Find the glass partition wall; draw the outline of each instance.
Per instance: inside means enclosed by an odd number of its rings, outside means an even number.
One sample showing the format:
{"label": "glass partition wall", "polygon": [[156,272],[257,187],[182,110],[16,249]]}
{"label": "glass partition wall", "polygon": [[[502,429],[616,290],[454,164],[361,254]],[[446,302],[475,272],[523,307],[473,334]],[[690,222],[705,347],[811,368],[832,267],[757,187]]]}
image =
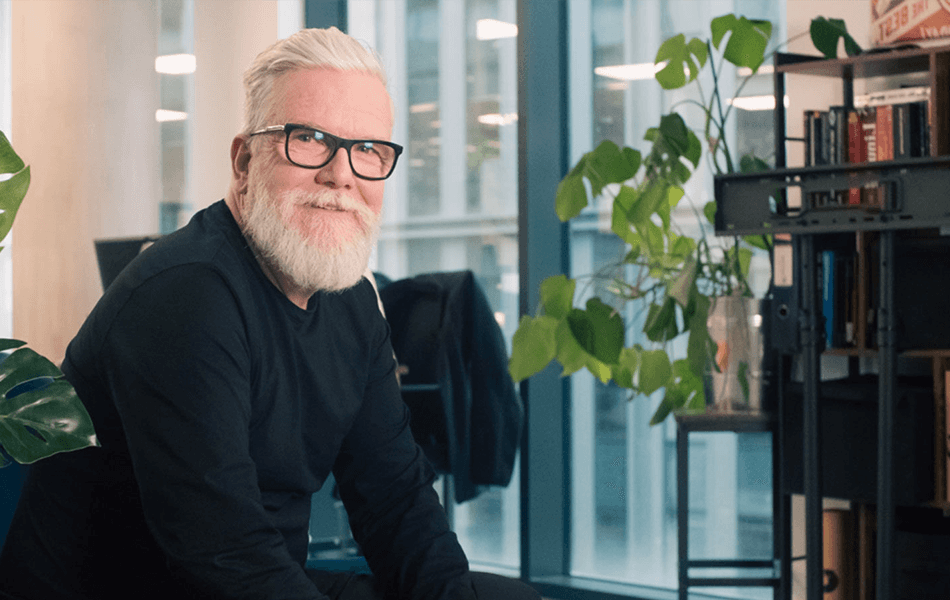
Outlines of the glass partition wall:
{"label": "glass partition wall", "polygon": [[[384,223],[376,258],[376,269],[392,279],[442,270],[473,269],[487,294],[509,343],[518,320],[517,191],[517,37],[516,0],[349,0],[348,32],[374,46],[382,55],[396,107],[394,139],[407,146],[403,166],[388,184]],[[570,564],[564,575],[622,582],[655,589],[676,589],[675,429],[670,422],[653,428],[647,425],[660,397],[630,399],[624,390],[599,384],[585,370],[571,378],[570,447]],[[618,76],[612,66],[651,65],[660,42],[677,33],[707,38],[711,18],[730,12],[773,21],[776,40],[784,36],[785,3],[760,0],[568,0],[569,130],[573,161],[605,139],[643,149],[643,135],[685,92],[663,92],[648,69],[644,77]],[[690,491],[690,553],[704,557],[771,557],[771,481],[764,477],[771,454],[769,436],[746,434],[740,436],[696,435],[691,438]],[[508,488],[489,490],[474,501],[451,508],[455,528],[475,567],[519,567],[518,473]],[[592,208],[569,229],[572,275],[590,274],[625,251],[614,235],[607,235],[605,212]],[[771,149],[771,111],[738,111],[733,121],[740,128],[732,133],[741,153],[748,147]],[[690,180],[688,195],[699,208],[712,196],[712,175],[704,167]],[[741,589],[717,591],[738,598],[761,598],[770,591]],[[764,292],[768,276],[767,257],[757,258],[758,290]],[[771,89],[769,75],[760,75],[750,88]],[[694,218],[685,206],[678,217],[688,229]],[[637,307],[619,307],[634,319]],[[593,284],[588,294],[604,292]]]}
{"label": "glass partition wall", "polygon": [[[677,573],[675,427],[671,419],[653,428],[648,423],[662,396],[662,389],[651,397],[629,397],[628,391],[598,382],[585,370],[571,377],[572,478],[571,503],[571,575],[621,581],[654,588],[676,589]],[[783,37],[784,2],[662,0],[570,0],[570,9],[571,144],[573,161],[605,139],[647,152],[644,135],[672,106],[690,98],[688,90],[664,91],[653,78],[653,60],[662,41],[677,34],[708,39],[710,19],[730,12],[770,20],[776,25],[773,39]],[[770,434],[704,434],[690,436],[689,490],[690,558],[772,558],[771,450]],[[626,248],[609,230],[609,205],[591,208],[571,223],[570,246],[573,277],[588,275],[624,256]],[[730,136],[742,155],[754,144],[761,158],[771,154],[771,111],[737,111]],[[705,163],[692,177],[674,218],[687,233],[698,234],[694,212],[712,198],[712,174]],[[743,598],[772,597],[768,589],[721,589],[709,592]],[[764,294],[769,274],[767,256],[756,257],[756,289]],[[634,303],[616,307],[624,312],[628,323],[635,322],[644,312]],[[746,89],[765,88],[771,93],[771,78],[760,74]],[[722,79],[731,98],[738,74],[725,69]],[[613,302],[595,282],[586,292]],[[701,115],[686,113],[690,127],[701,128]],[[628,339],[627,343],[650,343],[645,339]],[[641,329],[632,326],[627,335],[636,335]]]}
{"label": "glass partition wall", "polygon": [[[388,73],[396,112],[394,139],[406,148],[399,167],[388,183],[383,222],[373,269],[393,280],[429,272],[471,270],[485,293],[509,345],[518,320],[517,181],[517,96],[515,0],[351,0],[348,6],[348,32],[379,50]],[[519,565],[519,474],[516,469],[509,487],[487,489],[472,501],[450,507],[453,526],[471,561],[484,568],[515,571]]]}

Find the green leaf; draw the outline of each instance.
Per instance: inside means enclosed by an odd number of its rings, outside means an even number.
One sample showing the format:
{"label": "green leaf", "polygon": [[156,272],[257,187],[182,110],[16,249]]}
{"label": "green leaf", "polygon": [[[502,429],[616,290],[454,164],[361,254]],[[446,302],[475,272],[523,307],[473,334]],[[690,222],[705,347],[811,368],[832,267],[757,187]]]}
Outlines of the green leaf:
{"label": "green leaf", "polygon": [[4,211],[0,215],[0,239],[4,238],[9,232],[12,227],[17,212],[29,188],[31,175],[29,167],[26,167],[5,181],[0,181],[0,210]]}
{"label": "green leaf", "polygon": [[559,219],[563,222],[565,222],[578,215],[588,205],[588,200],[587,191],[581,176],[568,174],[559,184],[556,192],[555,207],[555,211]]}
{"label": "green leaf", "polygon": [[723,52],[723,58],[738,67],[748,67],[755,72],[763,62],[772,31],[772,26],[770,22],[762,20],[751,20],[744,17],[737,17],[731,13],[715,19],[711,23],[711,29],[713,36],[713,45],[718,49],[727,33],[732,32]]}
{"label": "green leaf", "polygon": [[509,371],[514,381],[521,381],[541,371],[555,358],[557,346],[555,339],[555,331],[561,321],[549,316],[532,317],[525,315],[521,319],[512,341],[512,350],[509,362]]}
{"label": "green leaf", "polygon": [[830,19],[820,16],[811,21],[809,30],[812,41],[816,49],[827,58],[836,58],[839,40],[844,39],[845,52],[849,56],[855,56],[861,54],[863,50],[848,32],[845,23],[842,19]]}
{"label": "green leaf", "polygon": [[621,351],[617,364],[612,367],[612,380],[620,387],[631,389],[635,387],[634,378],[639,366],[639,353],[635,348],[624,347]]}
{"label": "green leaf", "polygon": [[23,464],[28,464],[57,453],[75,450],[99,445],[89,415],[70,384],[64,380],[56,380],[43,387],[0,399],[0,437],[5,452],[16,461]]}
{"label": "green leaf", "polygon": [[714,224],[715,222],[715,215],[717,208],[717,204],[715,200],[711,200],[706,203],[703,207],[703,213],[705,217],[709,223]]}
{"label": "green leaf", "polygon": [[24,161],[17,155],[5,134],[0,130],[0,174],[10,174],[17,173],[24,169],[25,165]]}
{"label": "green leaf", "polygon": [[592,197],[599,196],[605,186],[614,183],[622,183],[634,177],[641,166],[641,155],[639,151],[626,147],[622,149],[610,140],[604,140],[593,150],[585,154],[559,184],[556,195],[555,209],[560,221],[565,222],[578,215],[588,205],[589,199],[584,179],[590,183]]}
{"label": "green leaf", "polygon": [[623,346],[625,329],[623,321],[619,313],[596,297],[588,300],[586,304],[586,310],[572,309],[568,315],[567,319],[570,329],[579,345],[589,354],[601,362],[607,364],[615,364],[619,358],[620,352]]}
{"label": "green leaf", "polygon": [[670,340],[674,338],[680,333],[676,321],[676,316],[675,301],[670,297],[666,297],[661,305],[655,304],[651,304],[649,308],[648,315],[643,330],[648,339],[655,342],[661,342]]}
{"label": "green leaf", "polygon": [[649,425],[652,426],[662,423],[675,409],[675,398],[674,394],[665,394],[653,416],[651,418]]}
{"label": "green leaf", "polygon": [[672,372],[671,364],[668,356],[665,351],[659,349],[643,351],[640,355],[639,386],[642,393],[648,395],[669,384]]}
{"label": "green leaf", "polygon": [[690,140],[689,136],[690,132],[683,119],[678,113],[673,113],[661,116],[661,120],[659,130],[666,151],[675,157],[685,156],[690,149]]}
{"label": "green leaf", "polygon": [[740,158],[740,173],[750,173],[763,172],[769,170],[770,168],[769,164],[762,159],[755,156],[754,154],[749,153],[744,155]]}
{"label": "green leaf", "polygon": [[702,143],[692,130],[688,130],[688,146],[686,152],[682,155],[692,163],[694,168],[698,166],[702,153]]}
{"label": "green leaf", "polygon": [[749,365],[746,361],[740,361],[737,370],[737,379],[741,389],[745,402],[748,403],[750,395],[750,388],[748,379]]}
{"label": "green leaf", "polygon": [[0,339],[0,352],[24,346],[26,342],[14,339]]}
{"label": "green leaf", "polygon": [[556,359],[562,366],[562,375],[567,376],[587,366],[592,361],[596,360],[585,351],[578,342],[573,333],[566,318],[558,323],[555,333],[555,337],[557,344],[557,350]]}
{"label": "green leaf", "polygon": [[575,280],[569,278],[564,275],[557,275],[546,278],[540,285],[540,297],[545,314],[559,320],[565,318],[573,306],[573,300],[576,284]]}
{"label": "green leaf", "polygon": [[691,371],[699,377],[705,373],[711,357],[714,344],[708,332],[707,322],[711,304],[709,298],[697,293],[691,296],[691,302],[684,317],[688,324],[689,335],[687,339],[687,361]]}
{"label": "green leaf", "polygon": [[746,243],[756,248],[763,250],[769,250],[771,246],[770,237],[772,236],[764,235],[748,235],[746,236],[742,236],[742,240]]}
{"label": "green leaf", "polygon": [[698,263],[694,256],[689,255],[683,267],[678,274],[668,286],[668,295],[673,299],[681,306],[687,307],[690,297],[690,292],[693,288],[695,284]]}
{"label": "green leaf", "polygon": [[611,215],[611,231],[615,233],[621,240],[635,247],[638,243],[639,237],[631,228],[632,225],[629,219],[629,214],[632,207],[636,205],[641,195],[639,191],[628,186],[622,186],[614,200]]}
{"label": "green leaf", "polygon": [[42,377],[50,377],[54,378],[61,377],[62,373],[58,367],[50,361],[29,348],[19,348],[3,360],[0,364],[0,396],[6,395],[13,387],[26,381]]}
{"label": "green leaf", "polygon": [[705,43],[693,37],[687,44],[684,34],[680,34],[665,40],[658,50],[654,62],[658,65],[666,61],[665,66],[654,75],[656,79],[664,89],[676,89],[682,87],[696,78],[708,59],[708,49]]}

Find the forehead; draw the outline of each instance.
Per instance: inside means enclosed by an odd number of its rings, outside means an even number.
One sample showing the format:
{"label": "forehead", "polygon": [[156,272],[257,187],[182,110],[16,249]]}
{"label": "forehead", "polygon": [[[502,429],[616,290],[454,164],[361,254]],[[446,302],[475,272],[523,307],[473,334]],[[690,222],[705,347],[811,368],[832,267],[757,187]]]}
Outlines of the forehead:
{"label": "forehead", "polygon": [[290,122],[313,126],[343,137],[358,138],[390,139],[392,128],[392,120],[390,99],[382,82],[375,76],[366,72],[319,68],[292,71],[283,75],[277,80],[274,91],[274,115],[279,123]]}

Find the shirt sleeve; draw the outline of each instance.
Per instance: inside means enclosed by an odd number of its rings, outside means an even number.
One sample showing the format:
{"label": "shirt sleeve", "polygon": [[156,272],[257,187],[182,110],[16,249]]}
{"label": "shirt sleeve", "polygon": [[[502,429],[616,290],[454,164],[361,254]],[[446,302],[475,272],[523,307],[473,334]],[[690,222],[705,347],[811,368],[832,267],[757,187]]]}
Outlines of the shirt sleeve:
{"label": "shirt sleeve", "polygon": [[272,525],[263,506],[256,469],[249,452],[251,358],[242,322],[245,318],[225,281],[211,268],[191,265],[174,267],[138,287],[116,316],[100,355],[108,374],[106,381],[119,413],[139,489],[146,523],[162,551],[174,576],[203,596],[229,599],[268,598],[320,600],[324,598],[289,553],[282,534]]}
{"label": "shirt sleeve", "polygon": [[395,365],[387,332],[376,353],[376,364],[386,367],[376,369],[383,374],[370,379],[362,408],[344,442],[334,468],[334,475],[349,516],[354,538],[360,546],[375,577],[386,592],[394,597],[424,600],[475,600],[466,557],[448,523],[445,512],[433,487],[435,473],[422,451],[412,438],[408,409],[402,400],[394,373]]}

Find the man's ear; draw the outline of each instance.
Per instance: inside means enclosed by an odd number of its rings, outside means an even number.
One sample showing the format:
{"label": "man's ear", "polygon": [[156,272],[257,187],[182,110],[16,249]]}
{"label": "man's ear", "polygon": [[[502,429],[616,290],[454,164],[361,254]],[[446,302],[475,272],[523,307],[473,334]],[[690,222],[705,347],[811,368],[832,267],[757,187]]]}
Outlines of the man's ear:
{"label": "man's ear", "polygon": [[249,146],[250,138],[244,135],[238,135],[233,139],[230,152],[232,172],[233,186],[236,192],[242,194],[246,193],[248,185],[248,176],[251,154]]}

